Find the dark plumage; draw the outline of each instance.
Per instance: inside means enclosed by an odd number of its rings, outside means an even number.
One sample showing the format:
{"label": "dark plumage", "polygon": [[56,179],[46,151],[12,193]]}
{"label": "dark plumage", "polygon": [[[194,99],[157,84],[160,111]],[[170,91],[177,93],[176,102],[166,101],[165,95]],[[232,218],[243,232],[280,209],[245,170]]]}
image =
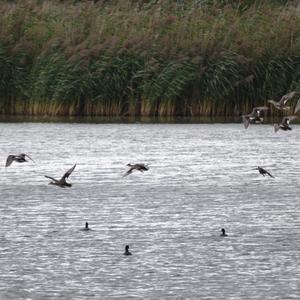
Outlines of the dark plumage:
{"label": "dark plumage", "polygon": [[90,231],[91,229],[90,230],[89,225],[87,221],[85,224],[85,228],[81,229],[83,231]]}
{"label": "dark plumage", "polygon": [[267,171],[261,167],[257,166],[259,167],[255,168],[255,170],[258,170],[261,175],[266,176],[264,175],[268,175],[273,178],[276,178]]}
{"label": "dark plumage", "polygon": [[127,245],[126,244],[125,249],[124,255],[129,256],[127,255],[132,255],[132,254],[129,250],[129,245]]}
{"label": "dark plumage", "polygon": [[131,168],[123,175],[126,176],[132,173],[134,169],[135,170],[142,172],[149,170],[149,167],[144,164],[127,164],[128,168],[129,167]]}
{"label": "dark plumage", "polygon": [[56,185],[60,187],[70,187],[73,185],[71,184],[66,182],[66,178],[68,178],[74,170],[76,166],[76,164],[64,174],[60,180],[55,179],[52,177],[45,175],[45,177],[50,179],[53,181],[48,184]]}
{"label": "dark plumage", "polygon": [[222,232],[220,236],[227,236],[227,235],[224,228],[222,228],[221,231]]}
{"label": "dark plumage", "polygon": [[283,117],[283,118],[281,123],[278,123],[274,124],[274,131],[277,132],[278,130],[282,130],[286,131],[288,130],[292,130],[292,127],[290,127],[289,123],[298,117],[296,116],[287,116]]}
{"label": "dark plumage", "polygon": [[31,157],[26,154],[22,153],[23,154],[15,155],[9,155],[7,158],[5,167],[9,167],[12,163],[12,162],[16,161],[15,162],[23,163],[24,162],[28,162],[28,160],[26,160],[26,156],[27,157],[34,162],[34,161]]}
{"label": "dark plumage", "polygon": [[247,129],[248,128],[250,123],[253,124],[259,124],[263,122],[263,112],[269,109],[268,107],[263,106],[261,107],[254,107],[251,113],[246,115],[242,115],[242,117],[245,129]]}

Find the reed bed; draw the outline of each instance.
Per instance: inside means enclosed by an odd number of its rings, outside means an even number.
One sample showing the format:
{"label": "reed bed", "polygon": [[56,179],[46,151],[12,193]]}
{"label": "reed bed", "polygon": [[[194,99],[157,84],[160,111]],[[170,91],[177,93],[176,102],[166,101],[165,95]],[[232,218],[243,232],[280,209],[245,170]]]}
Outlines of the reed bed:
{"label": "reed bed", "polygon": [[251,111],[253,105],[267,104],[267,99],[278,99],[285,93],[292,90],[300,90],[300,9],[295,1],[202,1],[198,0],[176,1],[133,1],[126,0],[104,1],[57,1],[24,0],[20,1],[1,1],[0,9],[0,114],[48,115],[127,116],[235,116]]}

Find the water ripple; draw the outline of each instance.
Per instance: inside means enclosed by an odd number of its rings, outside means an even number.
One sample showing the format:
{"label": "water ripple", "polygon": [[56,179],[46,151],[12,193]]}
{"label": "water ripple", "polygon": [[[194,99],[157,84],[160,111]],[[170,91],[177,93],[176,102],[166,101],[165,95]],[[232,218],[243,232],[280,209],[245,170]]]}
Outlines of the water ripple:
{"label": "water ripple", "polygon": [[[274,134],[271,126],[251,126],[246,131],[241,124],[76,124],[1,123],[0,176],[1,199],[0,204],[1,221],[0,232],[0,299],[279,299],[300,299],[300,259],[299,170],[300,125],[294,125],[293,131]],[[69,179],[74,187],[62,189],[50,185],[44,174],[58,178],[75,163],[77,167]],[[10,168],[4,169],[7,154],[26,152],[35,159],[37,163],[13,164]],[[142,162],[150,164],[150,170],[142,174],[137,172],[123,178],[129,162]],[[265,166],[276,178],[261,177],[253,168],[258,165]],[[134,255],[126,257],[122,254],[127,243]],[[226,239],[219,236],[221,227],[225,227],[229,235]],[[87,232],[81,230],[87,220],[92,230]]]}

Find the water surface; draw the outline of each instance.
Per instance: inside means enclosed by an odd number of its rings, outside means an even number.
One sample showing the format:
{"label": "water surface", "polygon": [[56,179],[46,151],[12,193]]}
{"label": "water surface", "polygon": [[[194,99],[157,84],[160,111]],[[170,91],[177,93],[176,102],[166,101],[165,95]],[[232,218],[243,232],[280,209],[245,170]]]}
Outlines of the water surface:
{"label": "water surface", "polygon": [[[78,124],[46,123],[0,123],[0,157],[2,164],[0,171],[0,299],[281,299],[300,299],[300,201],[300,164],[299,160],[300,138],[300,126],[296,124],[291,132],[279,132],[275,134],[271,125],[251,126],[246,131],[241,124]],[[44,174],[58,178],[75,163],[77,167],[69,179],[74,187],[63,189],[50,185]],[[7,155],[26,152],[35,159],[36,163],[13,163],[8,169],[3,168]],[[150,164],[150,170],[142,174],[137,172],[123,178],[129,162],[142,162]],[[262,176],[252,169],[258,165],[263,166],[274,175],[275,179]],[[130,244],[131,256],[123,256],[125,244]],[[80,231],[88,220],[92,231]],[[224,227],[229,237],[220,237],[220,229]]]}

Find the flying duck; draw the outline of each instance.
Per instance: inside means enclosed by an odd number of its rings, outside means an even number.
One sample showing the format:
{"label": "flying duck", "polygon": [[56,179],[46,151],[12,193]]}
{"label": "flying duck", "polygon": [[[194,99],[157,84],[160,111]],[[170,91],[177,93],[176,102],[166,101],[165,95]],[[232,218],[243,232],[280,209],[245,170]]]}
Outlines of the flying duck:
{"label": "flying duck", "polygon": [[245,129],[247,129],[248,128],[250,123],[253,124],[259,124],[263,122],[263,112],[269,109],[268,107],[263,106],[261,107],[254,107],[251,113],[250,113],[246,115],[242,115],[242,117]]}
{"label": "flying duck", "polygon": [[291,107],[286,105],[287,101],[288,101],[294,97],[297,93],[296,91],[293,91],[285,95],[277,102],[273,100],[268,100],[269,103],[273,104],[276,109],[284,111],[291,109],[289,108]]}
{"label": "flying duck", "polygon": [[273,178],[276,178],[267,171],[261,167],[258,166],[258,167],[253,170],[258,170],[261,175],[266,176],[264,175],[268,175]]}
{"label": "flying duck", "polygon": [[278,123],[274,124],[274,128],[275,132],[276,132],[281,129],[282,130],[286,131],[288,130],[292,130],[292,127],[289,126],[290,122],[298,117],[296,116],[286,116],[282,119],[281,123]]}
{"label": "flying duck", "polygon": [[51,179],[52,181],[48,184],[56,185],[60,187],[70,187],[73,185],[71,184],[66,182],[66,178],[68,178],[74,170],[76,166],[76,164],[64,174],[60,180],[55,179],[52,177],[45,175],[45,177]]}
{"label": "flying duck", "polygon": [[9,155],[7,158],[5,167],[7,167],[11,165],[13,161],[20,162],[18,163],[27,162],[29,161],[27,160],[26,159],[27,156],[31,161],[35,162],[34,161],[31,157],[24,153],[17,155]]}
{"label": "flying duck", "polygon": [[133,170],[137,170],[141,172],[143,172],[149,170],[149,167],[144,164],[139,164],[140,163],[136,164],[127,164],[127,165],[130,169],[123,175],[126,176],[127,176],[133,172]]}

